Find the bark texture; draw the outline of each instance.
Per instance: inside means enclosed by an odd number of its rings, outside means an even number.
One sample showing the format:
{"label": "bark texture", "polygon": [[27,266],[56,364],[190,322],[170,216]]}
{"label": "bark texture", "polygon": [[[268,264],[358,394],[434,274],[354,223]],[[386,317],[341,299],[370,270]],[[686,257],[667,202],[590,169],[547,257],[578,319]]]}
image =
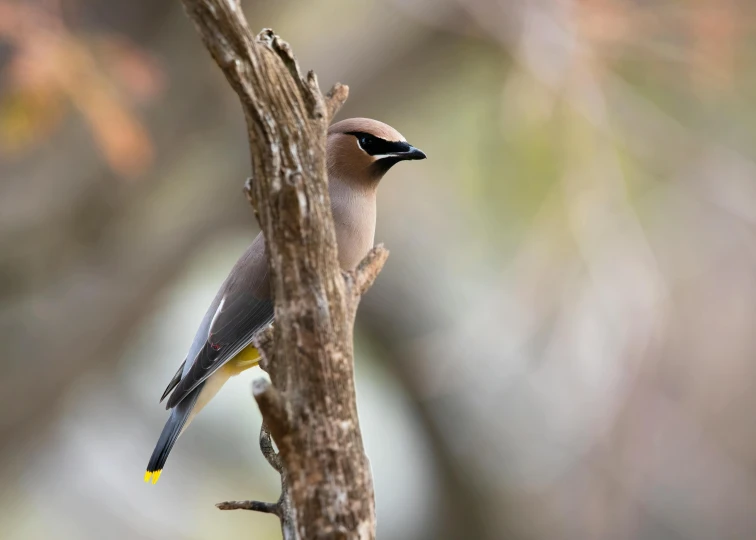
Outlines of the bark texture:
{"label": "bark texture", "polygon": [[240,99],[247,123],[253,171],[246,190],[266,239],[275,305],[275,328],[269,341],[261,346],[272,383],[255,383],[254,393],[265,422],[278,447],[284,487],[279,506],[253,502],[223,503],[221,508],[247,508],[274,513],[281,516],[285,538],[375,538],[374,490],[369,463],[364,451],[356,407],[353,365],[353,322],[360,296],[373,283],[389,252],[376,246],[354,272],[342,273],[337,262],[336,240],[327,186],[325,147],[327,125],[348,96],[348,87],[338,84],[326,95],[321,94],[314,72],[302,77],[290,47],[270,30],[263,30],[256,38],[251,34],[237,0],[181,0],[206,45]]}

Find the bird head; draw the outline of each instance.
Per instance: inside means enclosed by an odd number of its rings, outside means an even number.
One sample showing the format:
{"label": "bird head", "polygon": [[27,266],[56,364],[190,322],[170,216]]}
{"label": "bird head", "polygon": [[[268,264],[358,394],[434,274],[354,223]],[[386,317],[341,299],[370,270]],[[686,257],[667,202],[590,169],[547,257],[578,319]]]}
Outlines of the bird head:
{"label": "bird head", "polygon": [[362,180],[366,183],[377,183],[392,166],[401,161],[426,159],[426,154],[409,144],[399,132],[387,124],[367,118],[351,118],[334,124],[328,129],[327,158],[329,176]]}

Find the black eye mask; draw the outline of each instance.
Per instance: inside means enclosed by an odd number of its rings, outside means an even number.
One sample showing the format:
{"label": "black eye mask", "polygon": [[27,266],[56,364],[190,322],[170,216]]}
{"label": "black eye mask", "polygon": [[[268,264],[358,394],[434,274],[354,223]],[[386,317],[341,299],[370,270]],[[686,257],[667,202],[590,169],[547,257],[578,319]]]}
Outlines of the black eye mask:
{"label": "black eye mask", "polygon": [[363,132],[348,132],[347,134],[355,136],[360,147],[364,151],[371,156],[409,152],[411,147],[408,143],[399,141],[388,141]]}

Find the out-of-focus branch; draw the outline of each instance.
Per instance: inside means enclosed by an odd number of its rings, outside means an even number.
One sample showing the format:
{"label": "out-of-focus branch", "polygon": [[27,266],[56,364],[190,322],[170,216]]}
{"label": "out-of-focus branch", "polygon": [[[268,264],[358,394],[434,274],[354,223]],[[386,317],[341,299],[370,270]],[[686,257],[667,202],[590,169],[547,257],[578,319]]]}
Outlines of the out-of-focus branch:
{"label": "out-of-focus branch", "polygon": [[[326,96],[321,93],[313,71],[302,77],[290,46],[268,29],[253,38],[237,0],[182,0],[206,46],[240,99],[247,123],[253,172],[245,190],[265,235],[275,306],[273,345],[260,343],[272,382],[258,382],[253,391],[266,423],[276,442],[283,467],[284,495],[277,505],[249,502],[248,508],[275,511],[281,516],[285,538],[375,538],[375,513],[373,483],[360,432],[354,387],[353,322],[360,295],[372,283],[388,253],[382,248],[374,249],[356,271],[344,277],[338,265],[335,233],[327,185],[325,154],[326,130],[331,118],[348,97],[348,87],[337,84]],[[282,502],[290,498],[291,508]],[[229,502],[230,509],[241,505]]]}

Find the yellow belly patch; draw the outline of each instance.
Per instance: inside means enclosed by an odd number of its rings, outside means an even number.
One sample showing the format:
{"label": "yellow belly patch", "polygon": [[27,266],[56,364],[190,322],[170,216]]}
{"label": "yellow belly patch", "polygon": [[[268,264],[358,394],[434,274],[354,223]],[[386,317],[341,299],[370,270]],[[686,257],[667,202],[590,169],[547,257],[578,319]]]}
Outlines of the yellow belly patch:
{"label": "yellow belly patch", "polygon": [[239,352],[239,353],[221,368],[229,372],[229,375],[237,375],[242,372],[257,365],[260,360],[260,353],[254,346],[250,344]]}

